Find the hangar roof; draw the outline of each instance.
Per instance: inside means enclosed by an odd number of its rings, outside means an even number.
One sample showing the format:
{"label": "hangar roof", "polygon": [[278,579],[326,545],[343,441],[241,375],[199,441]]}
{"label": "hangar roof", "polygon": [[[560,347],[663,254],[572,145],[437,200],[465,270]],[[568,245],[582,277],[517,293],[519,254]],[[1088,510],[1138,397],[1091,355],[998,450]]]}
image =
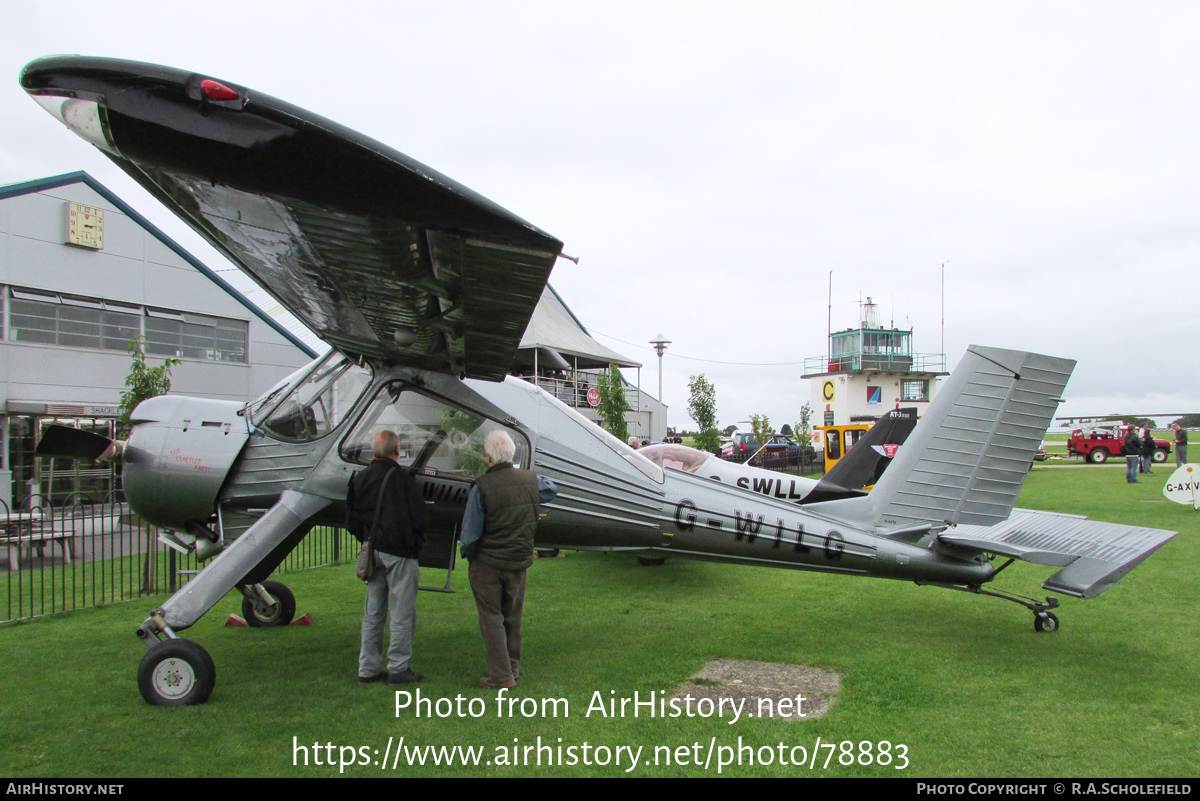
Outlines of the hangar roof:
{"label": "hangar roof", "polygon": [[533,366],[533,351],[539,351],[539,365],[562,366],[555,361],[555,355],[561,356],[568,365],[585,369],[606,368],[611,362],[621,367],[641,367],[641,363],[628,359],[594,340],[552,287],[547,283],[519,345],[515,366]]}

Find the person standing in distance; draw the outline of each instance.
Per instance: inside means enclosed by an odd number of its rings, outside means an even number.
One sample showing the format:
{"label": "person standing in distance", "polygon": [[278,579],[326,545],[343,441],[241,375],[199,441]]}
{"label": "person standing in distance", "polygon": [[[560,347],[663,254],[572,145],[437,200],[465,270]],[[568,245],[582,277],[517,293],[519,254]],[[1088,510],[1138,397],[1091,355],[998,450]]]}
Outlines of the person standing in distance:
{"label": "person standing in distance", "polygon": [[1135,426],[1130,425],[1124,438],[1122,452],[1127,462],[1127,483],[1138,483],[1138,473],[1140,462],[1140,440]]}
{"label": "person standing in distance", "polygon": [[1188,440],[1187,433],[1179,423],[1173,423],[1172,426],[1175,432],[1175,450],[1177,467],[1187,463],[1187,448]]}
{"label": "person standing in distance", "polygon": [[471,487],[462,524],[461,553],[469,562],[469,579],[477,606],[479,625],[484,643],[488,675],[479,680],[480,686],[486,688],[514,688],[519,674],[521,655],[521,624],[526,584],[526,570],[533,562],[533,546],[541,505],[557,496],[557,487],[549,478],[515,468],[512,462],[515,452],[513,440],[507,432],[496,429],[485,438],[484,449],[488,469]]}
{"label": "person standing in distance", "polygon": [[1143,429],[1143,437],[1141,441],[1141,473],[1150,474],[1153,461],[1153,457],[1157,449],[1156,443],[1151,433],[1151,429],[1148,427]]}
{"label": "person standing in distance", "polygon": [[[374,458],[367,469],[355,474],[350,481],[347,497],[347,528],[365,545],[369,537],[374,541],[376,566],[367,584],[358,672],[359,681],[365,683],[387,680],[390,685],[421,681],[425,676],[411,668],[412,640],[416,624],[415,603],[419,580],[419,556],[425,541],[428,514],[419,488],[408,470],[399,465],[399,438],[393,431],[385,430],[375,435],[373,442]],[[384,626],[390,615],[390,642],[387,653],[387,670],[382,667],[382,645]],[[372,530],[378,507],[378,522]]]}

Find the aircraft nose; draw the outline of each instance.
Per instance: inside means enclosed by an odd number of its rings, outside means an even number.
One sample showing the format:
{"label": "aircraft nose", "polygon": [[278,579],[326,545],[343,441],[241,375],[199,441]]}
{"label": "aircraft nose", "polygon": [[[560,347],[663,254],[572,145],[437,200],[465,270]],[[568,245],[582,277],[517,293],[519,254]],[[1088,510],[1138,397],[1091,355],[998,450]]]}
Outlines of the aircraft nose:
{"label": "aircraft nose", "polygon": [[238,415],[242,403],[171,396],[150,399],[137,407],[133,416],[135,425],[127,445],[123,473],[123,487],[131,508],[149,523],[166,528],[183,529],[189,521],[206,522],[213,512],[221,486],[248,438],[246,419]]}

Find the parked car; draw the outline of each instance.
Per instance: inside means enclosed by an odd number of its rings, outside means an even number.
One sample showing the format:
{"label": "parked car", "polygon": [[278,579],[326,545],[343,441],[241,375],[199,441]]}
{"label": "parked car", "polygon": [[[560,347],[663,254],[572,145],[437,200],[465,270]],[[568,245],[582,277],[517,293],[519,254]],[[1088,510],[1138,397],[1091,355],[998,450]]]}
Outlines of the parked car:
{"label": "parked car", "polygon": [[[781,435],[774,435],[767,443],[763,450],[763,459],[767,466],[776,466],[793,465],[805,458],[815,457],[815,450],[812,446],[802,447],[794,439]],[[750,432],[736,432],[730,441],[722,446],[721,459],[737,462],[744,462],[756,454],[760,449],[755,435]]]}

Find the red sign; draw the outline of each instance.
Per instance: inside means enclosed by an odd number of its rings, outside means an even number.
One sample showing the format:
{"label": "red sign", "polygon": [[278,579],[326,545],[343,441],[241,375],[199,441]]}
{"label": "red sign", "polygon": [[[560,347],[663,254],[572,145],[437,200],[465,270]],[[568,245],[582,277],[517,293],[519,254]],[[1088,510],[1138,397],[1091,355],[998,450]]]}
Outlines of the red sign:
{"label": "red sign", "polygon": [[597,388],[593,387],[588,390],[587,395],[587,401],[591,407],[597,407],[600,403],[600,394]]}

